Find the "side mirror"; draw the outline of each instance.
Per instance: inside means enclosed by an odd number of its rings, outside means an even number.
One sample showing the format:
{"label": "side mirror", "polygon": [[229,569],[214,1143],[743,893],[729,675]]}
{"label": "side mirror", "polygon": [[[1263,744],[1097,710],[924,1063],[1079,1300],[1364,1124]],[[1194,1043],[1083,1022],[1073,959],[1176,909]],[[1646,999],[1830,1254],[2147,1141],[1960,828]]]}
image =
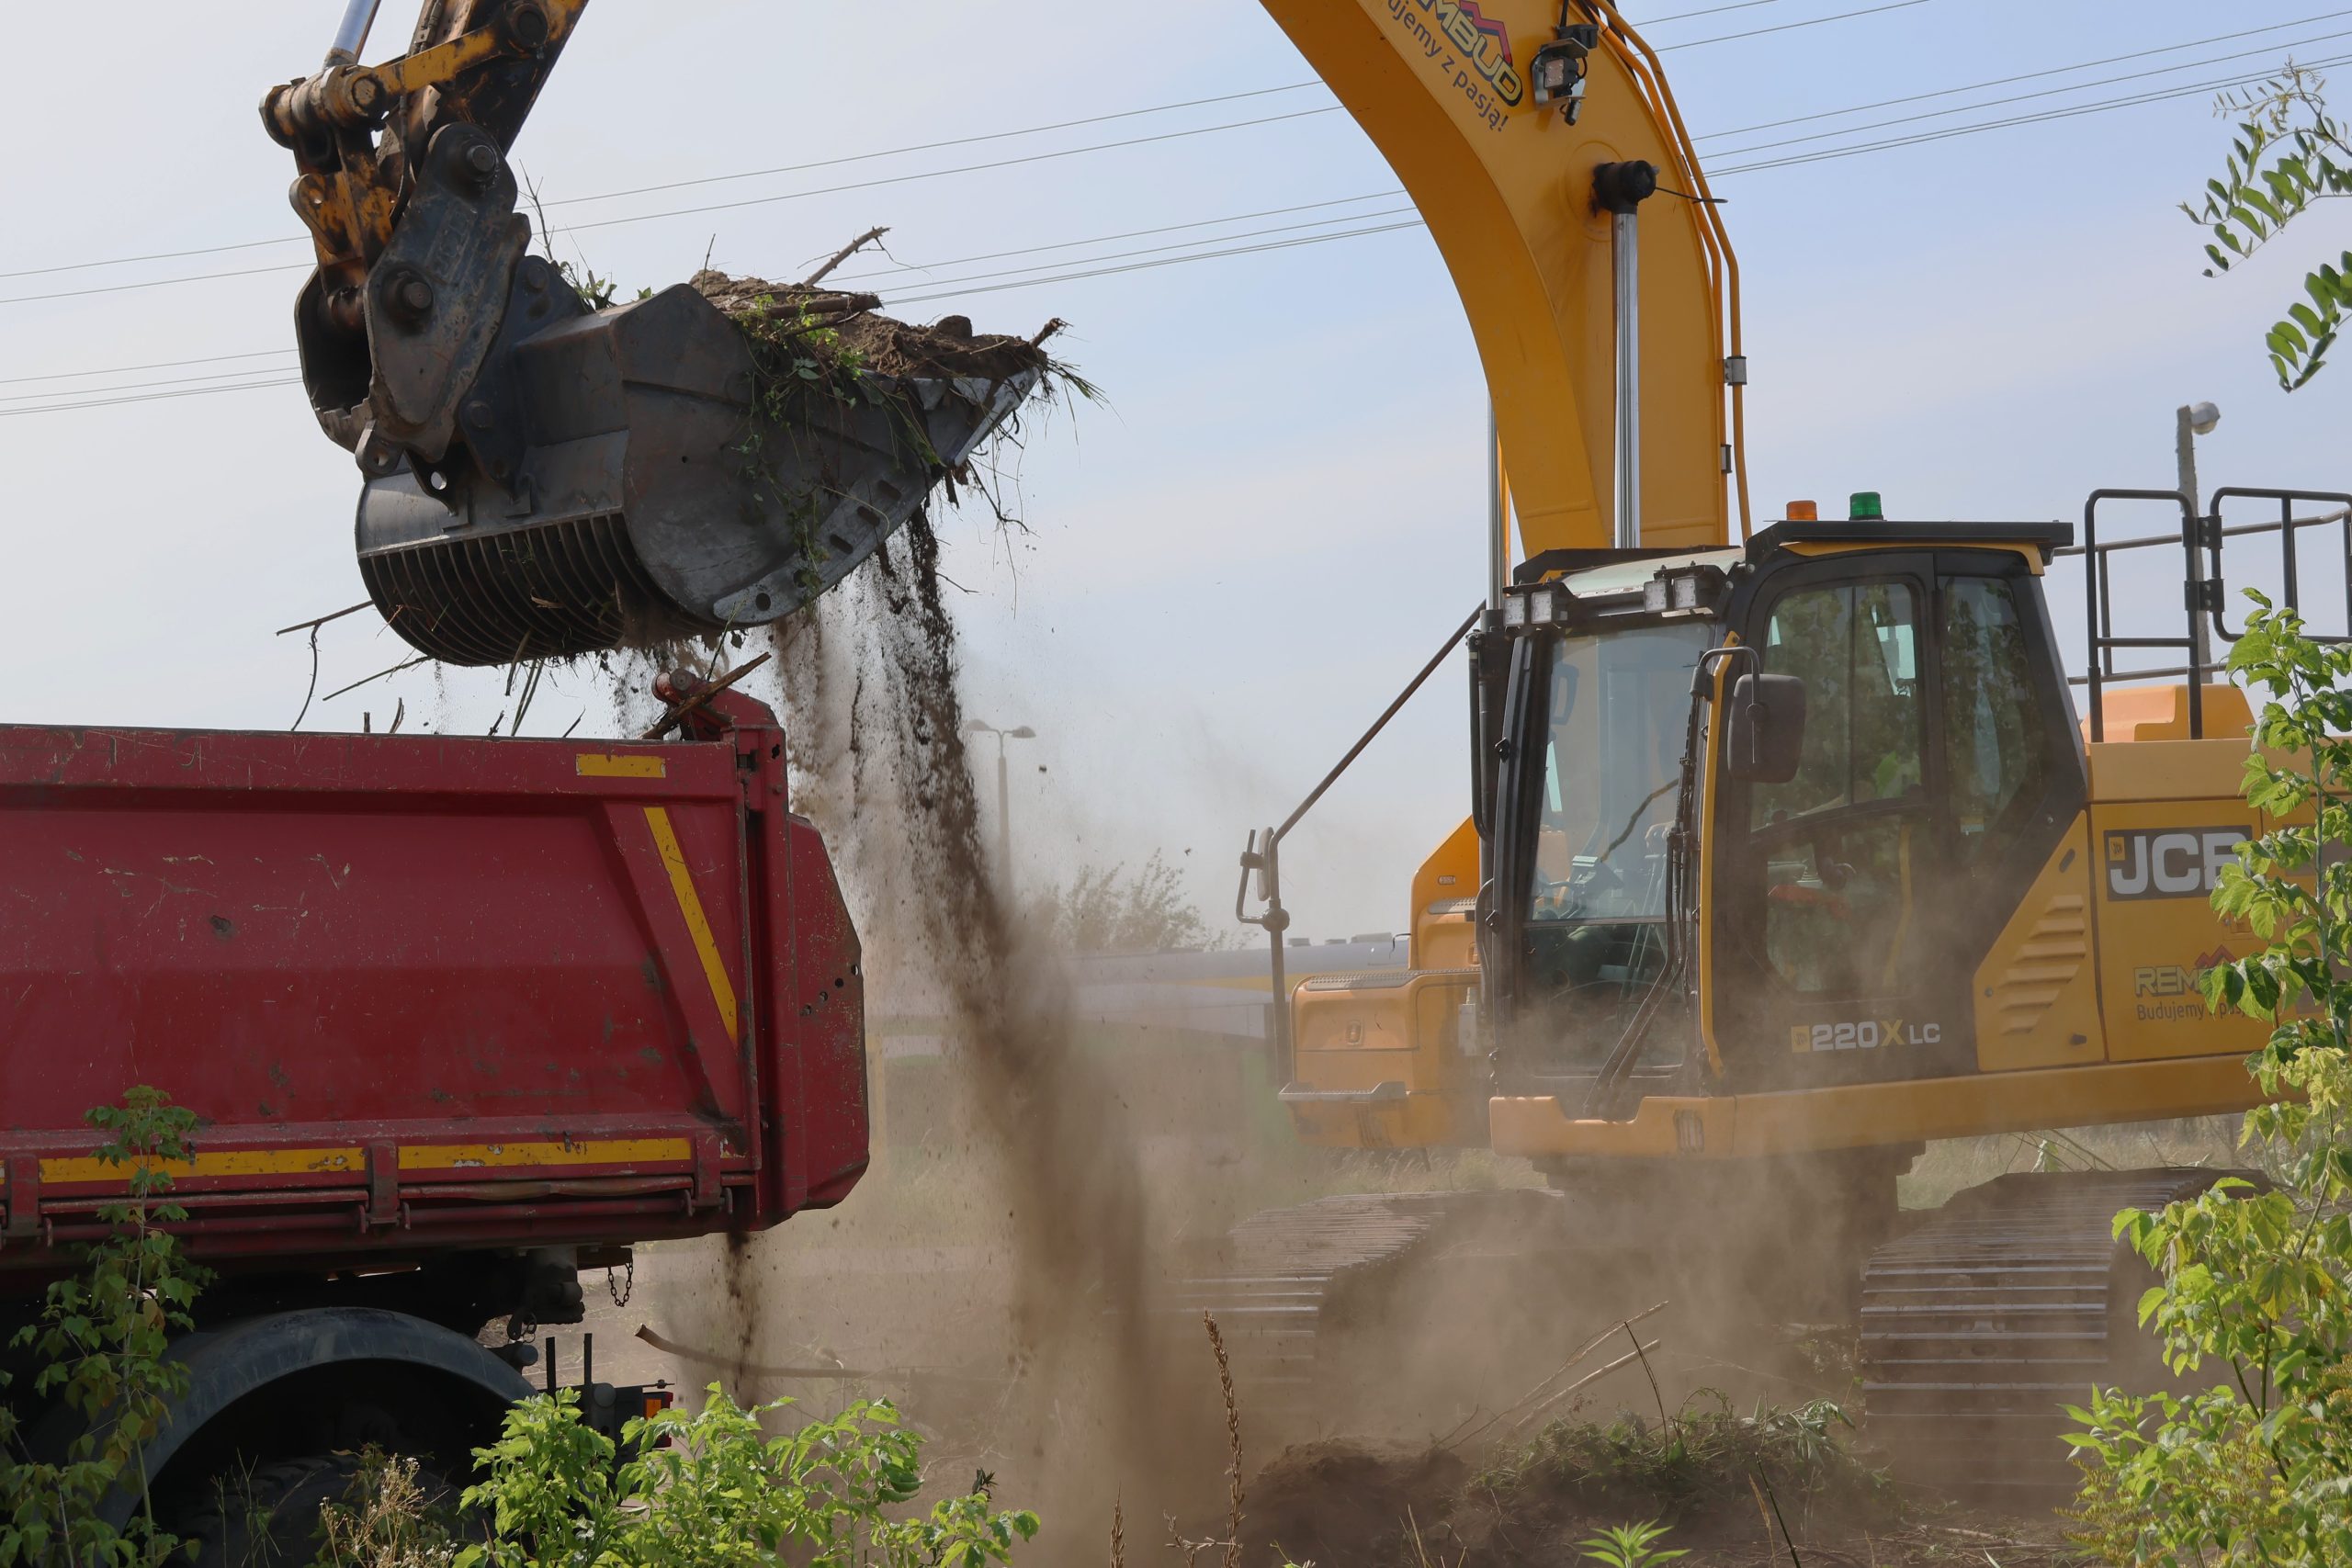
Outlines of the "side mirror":
{"label": "side mirror", "polygon": [[1806,716],[1806,686],[1799,676],[1749,673],[1739,676],[1732,686],[1726,720],[1726,768],[1733,777],[1758,783],[1782,784],[1793,779],[1800,764]]}

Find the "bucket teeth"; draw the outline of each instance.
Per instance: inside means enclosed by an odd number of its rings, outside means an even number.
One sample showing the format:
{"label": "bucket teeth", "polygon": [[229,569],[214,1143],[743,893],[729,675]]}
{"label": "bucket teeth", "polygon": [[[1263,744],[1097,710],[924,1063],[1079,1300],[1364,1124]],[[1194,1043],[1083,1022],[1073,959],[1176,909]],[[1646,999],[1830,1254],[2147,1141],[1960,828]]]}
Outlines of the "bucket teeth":
{"label": "bucket teeth", "polygon": [[477,539],[450,540],[363,556],[359,564],[369,595],[398,633],[419,651],[445,663],[477,666],[580,654],[692,631],[667,608],[631,546],[620,518],[608,514]]}

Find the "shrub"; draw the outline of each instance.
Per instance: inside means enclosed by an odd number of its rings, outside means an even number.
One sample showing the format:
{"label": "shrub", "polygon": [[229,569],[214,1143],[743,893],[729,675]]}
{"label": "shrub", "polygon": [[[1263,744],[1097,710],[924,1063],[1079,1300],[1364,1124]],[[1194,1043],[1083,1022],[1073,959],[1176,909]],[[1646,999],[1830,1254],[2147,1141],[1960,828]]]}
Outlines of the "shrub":
{"label": "shrub", "polygon": [[995,1510],[984,1488],[939,1502],[925,1515],[893,1517],[921,1490],[920,1436],[903,1428],[888,1402],[860,1402],[836,1416],[771,1436],[762,1419],[784,1417],[789,1399],[746,1410],[713,1384],[699,1414],[668,1411],[627,1424],[622,1443],[636,1455],[616,1466],[612,1441],[582,1424],[575,1391],[535,1397],[514,1407],[499,1442],[478,1452],[484,1478],[465,1493],[464,1503],[482,1512],[490,1539],[459,1551],[456,1568],[772,1568],[779,1553],[813,1568],[981,1568],[1008,1562],[1017,1544],[1034,1538],[1040,1525],[1032,1512]]}
{"label": "shrub", "polygon": [[2272,821],[2308,814],[2308,823],[2276,828],[2241,849],[2212,896],[2216,910],[2251,930],[2261,950],[2212,967],[2200,980],[2209,1006],[2271,1021],[2273,1035],[2249,1066],[2269,1102],[2247,1114],[2243,1141],[2276,1179],[2266,1190],[2234,1179],[2155,1214],[2128,1210],[2115,1226],[2162,1277],[2140,1303],[2140,1319],[2162,1337],[2165,1364],[2180,1380],[2202,1373],[2212,1385],[2188,1395],[2097,1391],[2072,1437],[2085,1477],[2075,1509],[2080,1541],[2109,1562],[2165,1568],[2245,1563],[2297,1568],[2352,1563],[2352,1140],[2345,1117],[2352,1102],[2352,866],[2335,849],[2352,841],[2352,648],[2316,644],[2296,616],[2251,593],[2258,605],[2229,658],[2233,677],[2267,695],[2254,731],[2261,746],[2245,764],[2245,797]]}

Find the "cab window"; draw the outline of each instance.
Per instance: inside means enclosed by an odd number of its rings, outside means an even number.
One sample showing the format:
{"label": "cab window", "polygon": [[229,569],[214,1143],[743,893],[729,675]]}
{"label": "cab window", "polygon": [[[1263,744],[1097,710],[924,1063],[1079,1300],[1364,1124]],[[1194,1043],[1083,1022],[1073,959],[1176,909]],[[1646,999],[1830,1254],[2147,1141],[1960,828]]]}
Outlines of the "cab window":
{"label": "cab window", "polygon": [[2014,843],[2049,783],[2045,740],[2028,695],[2035,689],[2026,630],[2010,584],[1998,579],[1962,577],[1946,580],[1942,613],[1941,720],[1959,854],[1964,867],[1996,863]]}
{"label": "cab window", "polygon": [[1763,955],[1781,980],[1802,995],[1860,998],[1900,993],[1921,955],[1915,915],[1923,897],[1930,824],[1925,796],[1918,595],[1904,582],[1829,585],[1789,592],[1772,609],[1762,656],[1768,669],[1805,680],[1808,714],[1799,770],[1786,784],[1757,785],[1751,794],[1750,828],[1758,840],[1764,882]]}
{"label": "cab window", "polygon": [[1752,826],[1758,828],[1828,810],[1905,798],[1919,787],[1924,777],[1918,696],[1919,657],[1915,594],[1907,585],[1883,583],[1841,585],[1791,592],[1772,609],[1763,660],[1773,672],[1799,675],[1806,682],[1808,713],[1802,757],[1796,775],[1786,784],[1759,785],[1752,794]]}

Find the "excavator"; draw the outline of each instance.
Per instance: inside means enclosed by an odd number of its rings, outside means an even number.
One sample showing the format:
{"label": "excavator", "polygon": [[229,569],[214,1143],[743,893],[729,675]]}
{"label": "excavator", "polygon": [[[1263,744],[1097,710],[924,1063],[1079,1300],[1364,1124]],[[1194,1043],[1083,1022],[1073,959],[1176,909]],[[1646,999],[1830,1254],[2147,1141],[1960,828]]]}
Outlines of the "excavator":
{"label": "excavator", "polygon": [[[2212,1169],[2094,1170],[2000,1177],[1924,1213],[1898,1210],[1894,1182],[1931,1139],[2224,1113],[2250,1103],[2255,1024],[2207,1015],[2192,980],[2234,942],[2204,897],[2236,844],[2266,826],[2235,793],[2250,715],[2212,663],[2224,640],[2223,542],[2266,531],[2287,541],[2347,514],[2352,497],[2271,489],[2099,491],[2070,524],[1895,520],[1866,491],[1837,519],[1804,502],[1756,527],[1746,484],[1739,274],[1721,214],[1655,52],[1609,0],[1262,0],[1267,10],[1387,158],[1425,219],[1460,295],[1492,399],[1487,593],[1366,736],[1283,824],[1250,836],[1236,911],[1270,933],[1281,1102],[1308,1145],[1363,1149],[1487,1148],[1531,1161],[1549,1185],[1521,1191],[1328,1200],[1246,1220],[1196,1293],[1239,1331],[1238,1371],[1316,1405],[1341,1365],[1340,1329],[1377,1327],[1406,1296],[1487,1319],[1504,1296],[1545,1331],[1663,1288],[1730,1312],[1809,1321],[1855,1337],[1871,1428],[1982,1479],[2046,1472],[2061,1402],[2127,1366],[2138,1280],[2109,1236],[2114,1211],[2197,1191]],[[268,94],[264,123],[298,161],[293,203],[318,243],[295,323],[317,417],[362,470],[356,547],[369,592],[401,635],[435,658],[490,664],[775,621],[842,578],[899,527],[1035,385],[1026,376],[899,378],[881,399],[781,409],[761,392],[738,327],[689,287],[600,308],[529,254],[508,152],[586,0],[428,0],[405,55],[362,67],[374,0],[354,0],[322,69]],[[1411,694],[1466,645],[1472,811],[1413,876],[1408,969],[1285,980],[1281,841]],[[2109,585],[2119,552],[2178,548],[2184,619],[2165,636],[2118,633]],[[2064,554],[2080,558],[2088,635],[2080,718],[2044,587]],[[2165,530],[2118,537],[2118,511],[2155,507]],[[1399,1288],[1416,1268],[1453,1294]]]}

